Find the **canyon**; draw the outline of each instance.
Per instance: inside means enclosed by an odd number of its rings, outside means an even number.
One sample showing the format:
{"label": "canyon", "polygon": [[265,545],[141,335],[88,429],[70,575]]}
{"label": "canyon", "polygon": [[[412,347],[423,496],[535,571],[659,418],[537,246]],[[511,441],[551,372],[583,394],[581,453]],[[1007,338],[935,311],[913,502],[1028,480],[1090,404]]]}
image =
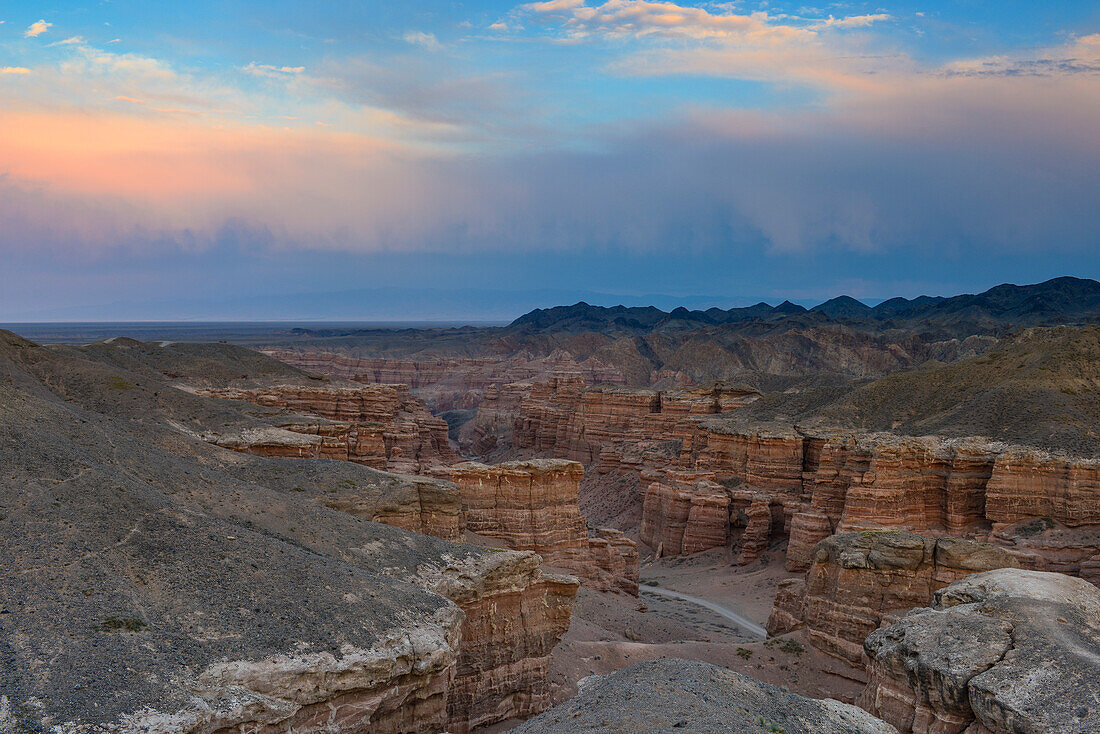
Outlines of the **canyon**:
{"label": "canyon", "polygon": [[571,307],[534,312],[507,327],[317,333],[303,328],[261,344],[264,354],[237,346],[112,338],[88,345],[47,347],[0,331],[0,440],[8,460],[0,477],[0,539],[5,557],[0,606],[0,729],[60,730],[481,732],[659,729],[997,733],[1096,729],[1100,650],[1100,453],[1093,451],[1100,329],[1086,326],[1009,330],[1013,317],[990,317],[1017,295],[1007,291],[994,298],[902,304],[870,315],[842,302],[810,313],[796,307],[700,312]]}
{"label": "canyon", "polygon": [[[208,398],[172,388],[157,370],[121,370],[116,364],[133,353],[101,359],[97,352],[139,351],[155,359],[157,346],[125,343],[86,349],[49,350],[5,332],[0,347],[2,438],[6,447],[33,435],[39,451],[11,453],[6,463],[0,527],[6,563],[2,598],[5,638],[0,686],[5,726],[58,726],[71,729],[130,725],[177,731],[236,729],[318,731],[367,729],[382,732],[466,731],[499,721],[524,718],[549,706],[548,655],[568,626],[578,579],[546,571],[533,552],[479,548],[371,521],[386,518],[456,537],[462,496],[448,481],[390,475],[347,461],[260,457],[227,451],[202,439],[204,431],[243,430],[263,423],[238,402]],[[44,645],[53,645],[48,676],[28,674],[43,665]]]}
{"label": "canyon", "polygon": [[[1093,510],[1100,505],[1100,460],[975,436],[920,436],[839,426],[813,419],[798,423],[774,420],[776,397],[752,383],[721,381],[695,386],[682,373],[670,388],[594,385],[578,374],[556,374],[545,378],[485,383],[469,393],[478,410],[453,432],[463,453],[513,460],[496,466],[472,462],[451,467],[451,477],[464,491],[515,494],[513,471],[529,472],[533,462],[573,463],[581,514],[627,541],[636,540],[644,557],[683,557],[728,548],[733,566],[747,567],[781,547],[789,578],[779,582],[767,626],[770,635],[798,639],[836,664],[826,664],[832,674],[866,684],[870,675],[863,645],[870,635],[914,609],[930,604],[938,591],[968,575],[1003,568],[1055,571],[1100,582],[1100,523]],[[558,536],[541,547],[549,566],[576,572],[582,547],[579,518],[541,511]],[[512,507],[506,515],[481,517],[475,526],[513,547],[527,547],[517,536],[538,536],[537,521]],[[589,578],[585,582],[601,590],[614,585]],[[519,483],[530,496],[531,481],[524,477]],[[791,403],[808,393],[796,388]],[[635,591],[636,577],[621,590]]]}

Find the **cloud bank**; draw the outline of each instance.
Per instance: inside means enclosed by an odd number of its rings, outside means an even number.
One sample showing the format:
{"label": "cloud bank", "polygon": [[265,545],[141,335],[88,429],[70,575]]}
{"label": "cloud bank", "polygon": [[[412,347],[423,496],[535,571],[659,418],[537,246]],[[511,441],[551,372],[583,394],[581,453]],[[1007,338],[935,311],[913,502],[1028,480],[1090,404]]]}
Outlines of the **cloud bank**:
{"label": "cloud bank", "polygon": [[[526,22],[540,29],[527,43],[601,44],[607,83],[685,75],[813,86],[827,92],[819,101],[786,109],[749,109],[703,101],[654,114],[559,130],[517,73],[440,64],[434,58],[456,47],[423,30],[390,36],[399,45],[431,50],[431,54],[380,59],[363,54],[319,59],[316,64],[283,63],[278,55],[232,65],[218,76],[137,53],[113,53],[75,36],[56,48],[54,63],[0,68],[0,248],[2,252],[94,260],[124,253],[203,252],[215,246],[226,233],[263,251],[507,253],[605,248],[652,251],[811,253],[970,252],[974,261],[1022,251],[1078,252],[1095,247],[1100,225],[1100,35],[1084,35],[1045,49],[924,66],[897,50],[887,54],[861,34],[892,19],[886,13],[801,19],[644,0],[550,0],[516,7],[503,31]],[[49,30],[44,19],[27,30],[30,38]]]}

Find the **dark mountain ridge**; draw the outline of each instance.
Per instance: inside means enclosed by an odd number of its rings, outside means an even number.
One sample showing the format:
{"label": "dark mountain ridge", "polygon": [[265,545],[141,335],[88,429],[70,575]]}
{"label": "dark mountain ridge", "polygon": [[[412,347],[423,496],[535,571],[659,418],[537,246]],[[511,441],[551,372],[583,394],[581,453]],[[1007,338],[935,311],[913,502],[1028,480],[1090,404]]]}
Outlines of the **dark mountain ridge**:
{"label": "dark mountain ridge", "polygon": [[602,332],[655,330],[667,326],[691,327],[730,324],[756,319],[768,320],[807,315],[829,320],[867,322],[882,327],[912,327],[914,322],[1010,322],[1017,327],[1100,321],[1100,281],[1066,276],[1031,285],[1002,284],[979,294],[964,294],[948,297],[893,298],[871,307],[849,296],[838,296],[808,310],[786,300],[775,307],[763,302],[753,306],[728,309],[689,310],[681,306],[668,313],[654,307],[595,306],[582,302],[573,305],[534,310],[518,318],[506,328],[511,331],[597,331]]}

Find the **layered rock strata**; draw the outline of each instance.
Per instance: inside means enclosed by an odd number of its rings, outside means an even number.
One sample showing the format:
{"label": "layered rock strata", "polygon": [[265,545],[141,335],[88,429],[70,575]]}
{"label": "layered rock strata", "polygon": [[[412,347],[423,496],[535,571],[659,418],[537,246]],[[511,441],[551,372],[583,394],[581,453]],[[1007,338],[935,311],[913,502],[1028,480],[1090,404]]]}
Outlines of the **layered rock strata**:
{"label": "layered rock strata", "polygon": [[570,576],[542,572],[540,556],[531,553],[491,552],[472,561],[456,558],[444,566],[424,566],[415,581],[455,602],[464,614],[453,679],[446,697],[447,731],[463,734],[479,727],[511,719],[525,719],[551,706],[549,678],[550,652],[569,628],[572,606],[578,587],[577,579]]}
{"label": "layered rock strata", "polygon": [[839,534],[818,542],[814,552],[814,562],[804,578],[782,581],[767,627],[770,636],[806,629],[810,644],[827,654],[845,661],[856,669],[863,669],[863,641],[884,622],[892,621],[914,607],[924,606],[931,602],[934,592],[972,573],[1019,566],[1019,559],[1008,550],[982,542],[947,538],[933,539],[898,531]]}
{"label": "layered rock strata", "polygon": [[[137,731],[455,732],[535,713],[549,704],[546,658],[568,625],[576,578],[543,573],[536,553],[487,550],[365,521],[390,503],[420,505],[438,490],[442,504],[452,507],[458,491],[443,481],[419,487],[400,477],[374,482],[370,470],[349,463],[273,460],[226,452],[196,438],[201,430],[249,425],[256,410],[175,390],[156,372],[128,371],[65,350],[51,351],[0,331],[0,453],[6,456],[0,490],[0,728],[33,731]],[[339,511],[320,499],[346,480],[353,482]],[[333,484],[301,492],[314,478],[333,472]]]}
{"label": "layered rock strata", "polygon": [[555,374],[574,374],[588,384],[624,384],[624,378],[620,370],[591,359],[578,362],[569,354],[560,350],[543,357],[519,355],[505,359],[490,357],[472,358],[400,359],[363,357],[337,352],[285,349],[264,349],[264,354],[308,372],[331,375],[366,383],[387,384],[404,384],[415,390],[453,381],[460,382],[471,390],[484,389],[490,386],[543,378]]}
{"label": "layered rock strata", "polygon": [[[231,449],[262,456],[341,459],[395,472],[420,473],[457,460],[457,455],[449,443],[447,423],[429,412],[423,402],[413,397],[404,385],[376,385],[352,387],[282,385],[263,388],[206,388],[195,391],[201,395],[248,402],[292,414],[274,427],[213,437],[214,442]],[[318,416],[322,422],[297,416]]]}
{"label": "layered rock strata", "polygon": [[[588,385],[606,384],[621,385],[627,381],[623,371],[591,357],[579,361],[568,351],[556,350],[545,356],[537,356],[524,352],[505,358],[492,357],[403,359],[356,356],[344,353],[279,348],[266,350],[267,355],[314,374],[331,375],[367,384],[401,384],[409,386],[436,414],[454,410],[479,410],[479,416],[474,422],[483,431],[490,431],[494,411],[492,392],[516,393],[515,385],[528,385],[532,382],[553,379],[576,379]],[[509,427],[518,405],[518,399],[507,420]],[[488,452],[468,450],[478,456]]]}
{"label": "layered rock strata", "polygon": [[[931,537],[970,537],[1013,547],[1027,567],[1095,578],[1100,563],[1100,460],[1072,458],[980,439],[947,439],[845,431],[805,430],[783,425],[744,425],[731,416],[693,416],[669,424],[660,412],[632,423],[622,416],[649,409],[664,396],[654,391],[635,391],[628,400],[621,389],[600,391],[558,385],[557,394],[574,390],[573,406],[540,400],[541,407],[515,426],[517,442],[538,450],[597,462],[595,472],[634,472],[641,481],[641,540],[666,554],[687,554],[722,546],[733,546],[742,562],[753,561],[769,543],[788,538],[787,566],[792,572],[809,569],[815,544],[835,533],[865,530],[903,530]],[[588,428],[596,396],[600,396],[598,430]],[[1037,529],[1031,522],[1038,519],[1046,524]],[[636,437],[613,443],[620,436]]]}
{"label": "layered rock strata", "polygon": [[567,570],[595,588],[620,590],[637,595],[638,557],[636,545],[620,532],[609,529],[598,529],[590,536],[578,504],[579,485],[585,469],[578,462],[544,459],[491,465],[469,462],[450,467],[449,476],[461,491],[467,530],[486,537],[498,539],[511,549],[536,551],[548,566]]}
{"label": "layered rock strata", "polygon": [[902,733],[927,734],[1014,734],[1018,732],[1092,732],[1100,729],[1100,591],[1083,580],[1059,574],[1005,569],[971,575],[937,592],[932,606],[911,612],[901,620],[870,635],[863,646],[870,661],[870,680],[859,703],[867,710],[896,726]]}
{"label": "layered rock strata", "polygon": [[554,456],[580,461],[587,464],[596,462],[605,448],[662,438],[676,440],[691,424],[682,422],[684,418],[730,411],[760,396],[755,390],[719,383],[710,387],[666,391],[609,387],[588,387],[579,379],[555,379],[532,385],[529,394],[522,401],[515,423],[513,442],[515,447],[552,452]]}
{"label": "layered rock strata", "polygon": [[697,732],[701,734],[726,734],[730,732],[811,732],[818,734],[897,734],[895,728],[855,707],[832,700],[813,700],[708,663],[666,658],[640,664],[583,682],[577,696],[513,730],[518,734],[574,734],[578,732],[600,732],[606,734],[634,734],[638,732]]}

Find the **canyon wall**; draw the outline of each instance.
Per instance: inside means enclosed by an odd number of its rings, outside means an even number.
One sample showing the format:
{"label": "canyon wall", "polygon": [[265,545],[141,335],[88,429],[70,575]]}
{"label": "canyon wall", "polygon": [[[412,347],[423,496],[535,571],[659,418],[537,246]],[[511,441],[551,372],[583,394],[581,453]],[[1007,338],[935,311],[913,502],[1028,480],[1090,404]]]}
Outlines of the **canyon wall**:
{"label": "canyon wall", "polygon": [[590,463],[597,474],[626,473],[636,477],[641,488],[641,541],[665,554],[686,554],[731,545],[742,562],[753,561],[770,543],[788,539],[787,566],[792,572],[809,569],[815,543],[836,533],[866,530],[903,530],[931,537],[970,537],[1012,547],[1029,567],[1100,579],[1100,461],[1071,458],[980,439],[947,439],[842,430],[804,429],[782,424],[747,424],[737,419],[736,407],[753,398],[752,393],[721,388],[668,391],[587,388],[578,382],[555,381],[533,386],[514,425],[516,446]]}
{"label": "canyon wall", "polygon": [[751,389],[720,383],[710,387],[663,391],[612,387],[587,387],[583,381],[575,378],[560,378],[532,385],[515,420],[514,443],[515,448],[551,452],[555,457],[572,459],[586,464],[595,463],[605,449],[613,449],[608,459],[613,461],[614,448],[626,443],[636,445],[640,442],[675,440],[690,430],[690,423],[684,422],[684,418],[730,411],[758,397],[760,393]]}
{"label": "canyon wall", "polygon": [[579,361],[569,352],[558,349],[545,356],[536,356],[525,352],[505,358],[495,357],[404,359],[396,358],[360,357],[340,352],[277,348],[263,351],[269,356],[308,372],[331,375],[367,384],[402,384],[412,388],[436,413],[456,409],[477,409],[484,400],[484,393],[492,388],[506,389],[509,384],[562,378],[576,379],[588,385],[621,385],[626,383],[626,378],[621,370],[591,358]]}
{"label": "canyon wall", "polygon": [[232,400],[245,401],[287,413],[268,428],[214,436],[212,441],[230,449],[261,456],[340,459],[394,472],[424,473],[432,468],[452,463],[458,458],[449,441],[447,423],[429,412],[424,403],[411,395],[407,387],[400,385],[366,385],[354,387],[281,385],[261,388],[195,389],[196,394]]}
{"label": "canyon wall", "polygon": [[635,544],[618,531],[598,528],[590,535],[578,504],[579,485],[584,473],[583,466],[576,462],[561,460],[543,459],[491,465],[469,462],[449,467],[448,475],[461,491],[467,528],[471,532],[501,541],[511,549],[536,551],[548,566],[562,569],[581,578],[584,583],[598,589],[623,591],[634,595],[638,593],[638,556]]}
{"label": "canyon wall", "polygon": [[445,566],[423,566],[415,582],[455,602],[464,613],[453,677],[446,697],[447,721],[446,731],[465,734],[474,729],[510,719],[525,719],[550,707],[549,654],[569,627],[572,604],[579,585],[574,577],[543,572],[538,555],[508,551],[487,553],[474,559],[455,560]]}
{"label": "canyon wall", "polygon": [[804,579],[789,579],[782,582],[767,627],[769,635],[779,635],[806,628],[809,643],[826,654],[843,660],[858,671],[863,670],[863,643],[866,638],[883,624],[896,620],[913,608],[925,606],[932,601],[934,592],[972,573],[1002,568],[1016,568],[1021,564],[1011,551],[983,542],[946,538],[934,539],[899,531],[840,533],[819,542],[815,548],[813,562]]}

